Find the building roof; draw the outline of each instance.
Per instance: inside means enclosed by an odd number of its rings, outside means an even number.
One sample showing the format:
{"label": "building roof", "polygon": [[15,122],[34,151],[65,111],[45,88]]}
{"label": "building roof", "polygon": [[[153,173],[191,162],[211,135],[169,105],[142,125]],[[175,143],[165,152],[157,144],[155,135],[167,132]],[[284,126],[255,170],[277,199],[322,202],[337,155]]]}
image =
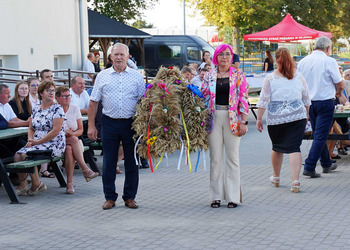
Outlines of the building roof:
{"label": "building roof", "polygon": [[122,23],[114,19],[112,19],[97,12],[88,9],[89,38],[98,38],[102,37],[111,38],[148,38],[152,37],[151,35],[142,31]]}
{"label": "building roof", "polygon": [[332,37],[332,33],[328,32],[320,31],[312,29],[306,26],[297,23],[288,13],[281,22],[274,26],[266,30],[259,32],[243,36],[244,40],[253,41],[263,41],[280,42],[298,40],[303,40],[314,39],[321,36],[326,36],[330,38]]}

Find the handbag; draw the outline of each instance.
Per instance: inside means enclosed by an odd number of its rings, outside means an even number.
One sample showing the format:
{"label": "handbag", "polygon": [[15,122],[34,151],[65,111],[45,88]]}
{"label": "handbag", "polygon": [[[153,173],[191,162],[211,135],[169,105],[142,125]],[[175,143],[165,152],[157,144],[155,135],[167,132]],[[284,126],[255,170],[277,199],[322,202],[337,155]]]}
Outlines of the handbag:
{"label": "handbag", "polygon": [[52,159],[52,150],[31,150],[33,151],[28,151],[27,154],[26,160],[39,160]]}

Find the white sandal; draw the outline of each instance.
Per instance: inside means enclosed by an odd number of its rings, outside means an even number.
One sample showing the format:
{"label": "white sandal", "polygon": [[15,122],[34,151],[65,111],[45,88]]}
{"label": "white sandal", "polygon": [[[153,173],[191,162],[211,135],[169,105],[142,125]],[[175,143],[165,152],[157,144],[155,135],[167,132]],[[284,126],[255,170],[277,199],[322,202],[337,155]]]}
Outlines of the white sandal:
{"label": "white sandal", "polygon": [[271,183],[275,185],[275,187],[279,187],[280,179],[279,175],[278,177],[271,176],[270,179]]}
{"label": "white sandal", "polygon": [[300,181],[295,180],[295,181],[292,182],[291,188],[291,192],[298,193],[300,190]]}

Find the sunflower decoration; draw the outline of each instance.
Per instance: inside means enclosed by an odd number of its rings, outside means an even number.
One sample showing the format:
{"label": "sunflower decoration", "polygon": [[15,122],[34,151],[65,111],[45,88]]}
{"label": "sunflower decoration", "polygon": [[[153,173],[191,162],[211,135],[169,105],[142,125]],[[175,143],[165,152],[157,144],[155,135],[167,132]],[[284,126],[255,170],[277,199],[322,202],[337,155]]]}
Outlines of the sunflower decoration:
{"label": "sunflower decoration", "polygon": [[[162,67],[159,71],[157,75],[153,80],[151,84],[147,85],[145,95],[140,101],[136,108],[137,114],[136,118],[133,123],[133,128],[136,133],[133,139],[137,140],[137,151],[141,157],[148,159],[153,158],[153,160],[157,159],[162,156],[166,152],[172,153],[181,147],[181,143],[179,139],[181,131],[180,112],[180,98],[181,81],[180,73],[178,69],[169,69]],[[178,85],[175,81],[180,82]]]}

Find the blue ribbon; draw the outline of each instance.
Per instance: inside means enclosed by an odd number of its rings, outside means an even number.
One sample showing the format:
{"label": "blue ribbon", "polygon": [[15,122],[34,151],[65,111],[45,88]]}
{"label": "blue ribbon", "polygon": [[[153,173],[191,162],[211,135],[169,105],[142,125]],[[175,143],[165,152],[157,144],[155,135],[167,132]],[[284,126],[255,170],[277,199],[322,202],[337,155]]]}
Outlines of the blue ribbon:
{"label": "blue ribbon", "polygon": [[197,161],[195,169],[195,172],[197,172],[197,168],[199,163],[200,157],[200,150],[198,150],[198,154]]}
{"label": "blue ribbon", "polygon": [[203,98],[203,96],[201,92],[198,87],[199,86],[192,85],[194,84],[191,84],[187,85],[187,88],[191,91],[196,95],[200,97],[201,98]]}

